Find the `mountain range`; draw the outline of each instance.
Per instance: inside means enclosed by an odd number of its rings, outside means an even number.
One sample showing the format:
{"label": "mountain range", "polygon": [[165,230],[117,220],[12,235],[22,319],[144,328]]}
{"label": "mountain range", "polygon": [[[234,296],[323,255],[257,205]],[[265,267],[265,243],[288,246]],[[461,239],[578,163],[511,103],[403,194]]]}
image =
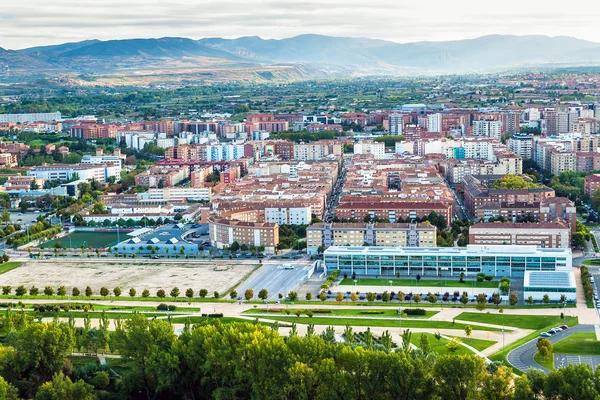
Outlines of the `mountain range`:
{"label": "mountain range", "polygon": [[600,44],[569,37],[490,35],[473,39],[452,41],[400,43],[374,39],[337,37],[307,34],[279,40],[253,36],[234,39],[210,38],[195,40],[186,38],[170,37],[155,39],[91,40],[16,50],[0,49],[0,82],[26,82],[36,79],[71,78],[104,83],[108,80],[127,82],[236,79],[247,80],[281,80],[344,76],[434,74],[496,72],[512,69],[557,66],[600,65]]}

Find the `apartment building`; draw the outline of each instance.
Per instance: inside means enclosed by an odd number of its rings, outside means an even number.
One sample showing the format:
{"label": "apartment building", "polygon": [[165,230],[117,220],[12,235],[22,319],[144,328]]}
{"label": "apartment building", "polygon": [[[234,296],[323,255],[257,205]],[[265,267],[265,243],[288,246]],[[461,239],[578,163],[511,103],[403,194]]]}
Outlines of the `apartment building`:
{"label": "apartment building", "polygon": [[231,246],[235,241],[240,245],[252,246],[257,247],[264,246],[266,254],[274,254],[279,243],[279,225],[275,223],[257,221],[254,212],[246,213],[242,210],[238,210],[229,214],[225,217],[212,216],[208,218],[209,230],[211,245],[219,249]]}
{"label": "apartment building", "polygon": [[320,223],[311,225],[307,229],[307,254],[316,254],[321,246],[326,249],[332,246],[356,246],[371,245],[390,247],[436,247],[437,228],[427,223],[413,224],[404,223],[396,224],[336,223],[325,224]]}
{"label": "apartment building", "polygon": [[564,221],[555,221],[553,222],[523,223],[498,223],[500,222],[489,223],[483,222],[472,225],[469,230],[469,244],[484,245],[531,245],[544,248],[570,248],[570,228]]}
{"label": "apartment building", "polygon": [[294,150],[294,159],[302,161],[320,160],[324,158],[331,153],[329,151],[329,146],[325,144],[321,144],[314,142],[308,143],[295,144],[293,148]]}
{"label": "apartment building", "polygon": [[172,168],[154,167],[135,176],[135,181],[136,185],[144,185],[153,188],[171,187],[176,185],[189,177],[189,168],[184,167],[178,168]]}
{"label": "apartment building", "polygon": [[188,201],[198,201],[207,202],[211,200],[212,189],[209,187],[166,187],[164,188],[152,188],[144,194],[143,198],[150,200],[164,200],[168,202],[177,199],[184,199]]}
{"label": "apartment building", "polygon": [[75,138],[86,139],[102,139],[111,138],[113,139],[117,137],[118,128],[116,125],[102,124],[82,124],[71,127],[70,132],[70,136]]}
{"label": "apartment building", "polygon": [[42,164],[44,165],[31,167],[27,173],[28,176],[32,176],[46,180],[71,180],[77,176],[81,180],[95,180],[104,184],[109,177],[113,177],[117,180],[120,180],[121,165],[117,164],[66,164]]}
{"label": "apartment building", "polygon": [[502,122],[495,120],[479,120],[473,122],[473,134],[474,136],[494,138],[500,140],[502,135]]}
{"label": "apartment building", "polygon": [[56,121],[61,119],[61,112],[51,112],[49,113],[35,113],[13,114],[0,114],[0,123],[21,123],[19,124],[34,122],[45,122]]}
{"label": "apartment building", "polygon": [[364,141],[364,140],[354,144],[354,154],[372,154],[376,160],[381,160],[385,158],[385,143],[381,142],[369,141]]}
{"label": "apartment building", "polygon": [[523,134],[516,134],[507,140],[507,145],[508,149],[523,158],[531,159],[532,157],[533,139],[533,135]]}
{"label": "apartment building", "polygon": [[404,114],[394,113],[393,113],[388,116],[388,129],[390,134],[393,135],[402,135],[403,133],[404,121]]}
{"label": "apartment building", "polygon": [[9,176],[3,186],[5,191],[27,191],[31,190],[32,185],[37,187],[39,189],[43,189],[45,180],[42,178],[37,178],[34,176]]}
{"label": "apartment building", "polygon": [[584,193],[590,197],[591,199],[596,192],[600,187],[600,174],[591,174],[593,175],[589,175],[584,178]]}
{"label": "apartment building", "polygon": [[269,204],[269,206],[264,208],[264,218],[266,222],[276,223],[280,225],[307,225],[311,223],[312,210],[310,206],[298,206],[296,207],[284,204],[280,204],[280,208],[277,204]]}

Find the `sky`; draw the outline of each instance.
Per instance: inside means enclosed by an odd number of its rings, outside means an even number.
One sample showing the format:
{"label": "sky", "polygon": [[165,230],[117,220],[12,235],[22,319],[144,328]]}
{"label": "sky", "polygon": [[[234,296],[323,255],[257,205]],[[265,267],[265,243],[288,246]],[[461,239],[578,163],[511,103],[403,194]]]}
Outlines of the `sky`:
{"label": "sky", "polygon": [[3,0],[0,15],[0,48],[14,49],[92,39],[100,40],[178,36],[191,38],[256,36],[279,39],[307,33],[392,40],[398,42],[459,40],[492,34],[571,36],[600,43],[600,2],[583,1],[572,4],[556,0],[503,0],[499,1],[471,0],[368,0],[172,0]]}

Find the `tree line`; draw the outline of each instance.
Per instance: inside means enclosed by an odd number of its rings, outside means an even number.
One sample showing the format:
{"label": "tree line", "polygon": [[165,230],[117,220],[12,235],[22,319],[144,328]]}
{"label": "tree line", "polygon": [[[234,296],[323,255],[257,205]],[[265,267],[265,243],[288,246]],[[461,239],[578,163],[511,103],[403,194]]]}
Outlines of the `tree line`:
{"label": "tree line", "polygon": [[[128,367],[117,370],[92,364],[74,368],[68,357],[82,330],[67,323],[24,323],[13,327],[4,347],[0,348],[0,394],[7,399],[27,398],[46,399],[279,399],[388,399],[485,400],[600,399],[600,368],[594,373],[588,365],[571,365],[552,372],[547,376],[539,370],[531,370],[521,376],[515,376],[508,367],[494,363],[486,366],[484,360],[476,355],[436,354],[430,346],[426,335],[422,335],[417,349],[394,344],[388,332],[378,340],[350,340],[338,344],[332,327],[319,334],[310,326],[305,336],[300,336],[294,326],[287,337],[280,336],[275,328],[249,323],[221,323],[217,321],[193,326],[187,323],[178,337],[167,320],[150,320],[136,313],[130,320],[115,322],[115,330],[103,336],[111,350],[122,356]],[[405,331],[402,338],[403,343],[410,343],[412,333]]]}

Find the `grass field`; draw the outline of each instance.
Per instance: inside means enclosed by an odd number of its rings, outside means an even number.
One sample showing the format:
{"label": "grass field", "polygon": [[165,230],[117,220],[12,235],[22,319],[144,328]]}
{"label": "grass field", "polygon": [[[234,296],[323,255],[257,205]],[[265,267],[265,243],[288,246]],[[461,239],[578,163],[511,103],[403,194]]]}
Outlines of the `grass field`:
{"label": "grass field", "polygon": [[534,356],[534,361],[535,361],[542,366],[548,369],[549,370],[553,370],[554,368],[554,358],[552,354],[551,354],[546,357],[542,357],[539,353],[535,353]]}
{"label": "grass field", "polygon": [[[449,354],[473,354],[473,352],[467,348],[461,345],[455,353],[451,353],[446,349],[446,345],[450,340],[441,337],[439,341],[432,333],[413,333],[410,342],[418,347],[421,345],[421,335],[427,336],[429,345],[433,351],[440,355]],[[479,350],[479,351],[484,350],[496,343],[496,342],[489,340],[458,338],[455,339],[458,341],[464,343]]]}
{"label": "grass field", "polygon": [[596,266],[600,265],[600,259],[588,259],[590,260],[585,260],[581,263],[584,265],[589,265]]}
{"label": "grass field", "polygon": [[600,355],[600,341],[597,341],[595,333],[576,333],[554,344],[553,351],[560,354],[583,355],[592,355],[596,356]]}
{"label": "grass field", "polygon": [[2,274],[12,270],[22,265],[24,263],[20,262],[11,262],[9,261],[4,264],[0,265],[0,274]]}
{"label": "grass field", "polygon": [[[463,330],[468,325],[459,323],[454,324],[449,321],[434,321],[412,320],[403,319],[400,324],[399,320],[376,319],[356,318],[343,318],[311,317],[293,317],[273,315],[274,316],[260,317],[265,319],[296,323],[301,324],[327,325],[338,326],[344,326],[348,324],[352,326],[362,326],[402,328],[449,329],[454,329]],[[496,331],[500,331],[501,329],[490,328],[477,326],[472,326],[473,330]]]}
{"label": "grass field", "polygon": [[[374,309],[370,308],[362,310],[360,309],[337,309],[326,309],[331,311],[331,313],[320,313],[314,312],[314,316],[346,316],[372,318],[398,318],[397,309]],[[268,310],[264,307],[259,309],[253,309],[243,312],[246,314],[265,314],[286,315],[286,310],[290,311],[292,317],[297,309],[290,308],[285,310],[276,308]],[[405,318],[412,318],[423,319],[430,318],[438,313],[438,311],[430,311],[426,310],[426,315],[422,316],[418,316],[406,315]],[[369,314],[373,311],[381,311],[383,314]],[[308,309],[300,309],[304,315]]]}
{"label": "grass field", "polygon": [[[105,248],[113,245],[117,243],[117,234],[110,232],[74,232],[59,239],[51,240],[40,245],[41,248],[52,248],[57,242],[61,243],[63,247],[74,248],[79,248],[83,245],[87,248]],[[123,234],[120,238],[123,240],[127,237]]]}
{"label": "grass field", "polygon": [[565,317],[564,321],[558,316],[519,315],[499,314],[475,313],[465,312],[460,314],[455,318],[456,320],[503,325],[510,327],[529,329],[537,330],[552,325],[559,326],[565,324],[569,326],[576,324],[578,320],[577,317]]}
{"label": "grass field", "polygon": [[[416,279],[390,279],[367,278],[357,278],[357,285],[362,286],[390,286],[390,280],[392,281],[391,286],[428,287],[436,287],[477,288],[497,288],[500,282],[496,281],[490,281],[478,282],[471,280],[466,280],[462,283],[457,280],[441,280],[437,279],[431,280],[422,279],[418,283]],[[341,285],[353,286],[354,282],[350,277],[342,280]]]}

